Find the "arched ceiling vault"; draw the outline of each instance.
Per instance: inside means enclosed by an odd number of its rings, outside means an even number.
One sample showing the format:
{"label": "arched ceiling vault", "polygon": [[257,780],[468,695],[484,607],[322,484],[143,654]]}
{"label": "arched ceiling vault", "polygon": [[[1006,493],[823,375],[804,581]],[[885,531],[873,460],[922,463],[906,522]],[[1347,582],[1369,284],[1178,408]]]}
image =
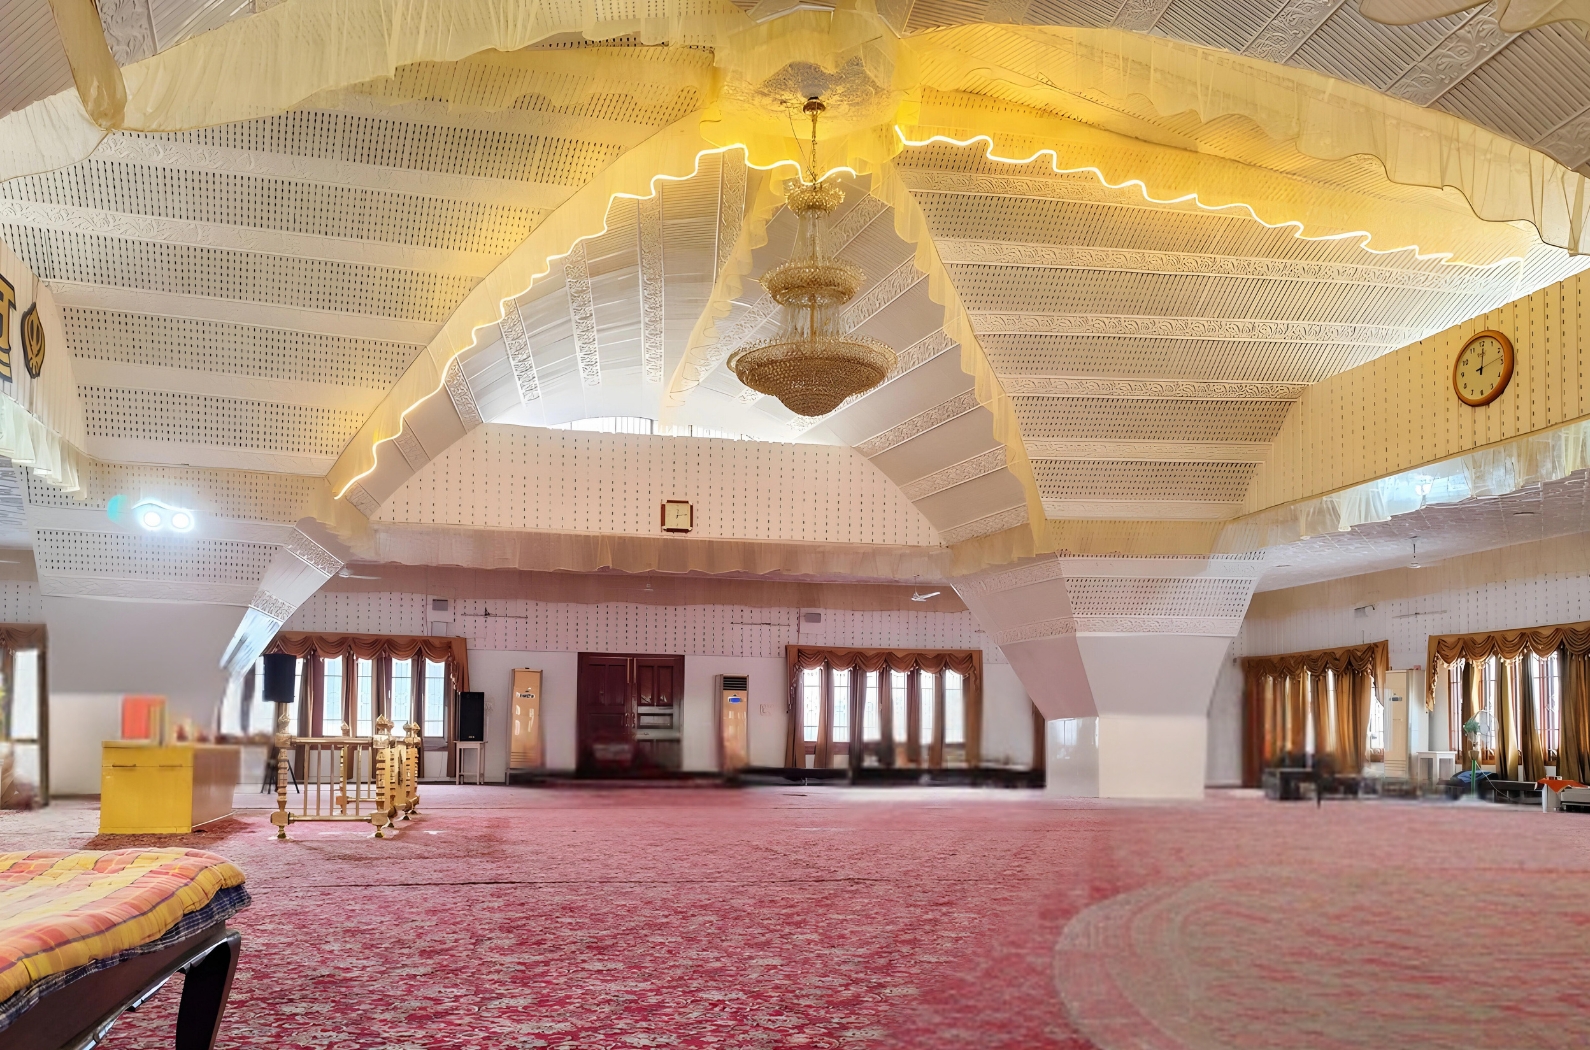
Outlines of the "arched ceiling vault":
{"label": "arched ceiling vault", "polygon": [[[0,184],[0,236],[57,295],[92,455],[101,460],[328,476],[333,491],[371,517],[406,480],[482,423],[543,427],[599,416],[645,417],[674,432],[849,445],[897,485],[947,544],[976,549],[961,567],[1028,554],[1074,537],[1186,523],[1189,536],[1237,514],[1255,470],[1304,387],[1579,271],[1583,167],[1590,158],[1590,46],[1573,23],[1504,30],[1491,6],[1399,27],[1327,0],[1208,4],[916,1],[828,12],[676,5],[667,19],[508,20],[477,38],[515,48],[457,54],[405,37],[409,61],[374,79],[311,84],[285,108],[270,99],[181,101],[220,56],[255,61],[247,47],[323,30],[303,5],[285,3],[169,50],[159,40],[127,68],[128,120],[107,134],[90,126],[90,152]],[[893,345],[901,361],[884,385],[817,421],[741,387],[722,361],[774,321],[755,277],[787,256],[794,226],[779,197],[797,148],[778,106],[813,89],[841,100],[829,149],[848,199],[834,220],[833,245],[868,273],[846,325]],[[1369,131],[1333,125],[1321,85],[1375,111]],[[0,121],[10,131],[74,103],[59,94]],[[1199,69],[1225,92],[1172,105]],[[1388,126],[1410,137],[1375,158],[1358,148]],[[1489,177],[1441,189],[1460,158]],[[30,171],[27,152],[8,144],[0,169]],[[1149,66],[1117,78],[1109,56]],[[456,11],[521,10],[484,1]],[[39,153],[75,148],[68,133]]]}

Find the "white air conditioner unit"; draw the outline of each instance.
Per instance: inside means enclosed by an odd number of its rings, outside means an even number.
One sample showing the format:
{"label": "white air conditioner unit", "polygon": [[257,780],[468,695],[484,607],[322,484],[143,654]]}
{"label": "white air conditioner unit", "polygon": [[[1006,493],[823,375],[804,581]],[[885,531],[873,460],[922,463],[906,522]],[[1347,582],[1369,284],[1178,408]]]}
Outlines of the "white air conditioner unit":
{"label": "white air conditioner unit", "polygon": [[427,596],[427,617],[430,635],[445,637],[455,635],[454,614],[454,602],[449,598],[438,596]]}

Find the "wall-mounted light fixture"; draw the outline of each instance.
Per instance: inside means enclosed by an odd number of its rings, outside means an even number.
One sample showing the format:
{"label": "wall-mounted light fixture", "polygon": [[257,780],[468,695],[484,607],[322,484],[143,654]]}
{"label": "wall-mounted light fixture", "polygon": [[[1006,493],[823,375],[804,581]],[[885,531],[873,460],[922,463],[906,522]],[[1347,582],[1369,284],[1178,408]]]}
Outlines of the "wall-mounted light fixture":
{"label": "wall-mounted light fixture", "polygon": [[133,520],[142,528],[149,531],[168,530],[178,532],[186,532],[191,530],[196,522],[194,512],[186,509],[172,507],[157,501],[147,500],[136,505],[133,509]]}

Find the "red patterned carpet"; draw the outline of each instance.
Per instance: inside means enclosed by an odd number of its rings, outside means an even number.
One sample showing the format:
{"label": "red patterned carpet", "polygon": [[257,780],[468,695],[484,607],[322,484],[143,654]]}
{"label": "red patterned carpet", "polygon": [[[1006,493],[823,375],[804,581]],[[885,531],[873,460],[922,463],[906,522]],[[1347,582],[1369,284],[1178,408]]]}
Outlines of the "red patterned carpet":
{"label": "red patterned carpet", "polygon": [[[1099,1047],[1103,1050],[1221,1050],[1481,1045],[1499,1050],[1583,1047],[1590,1014],[1583,955],[1590,946],[1590,818],[1518,809],[1376,802],[1284,806],[1234,794],[1180,807],[1055,802],[1029,792],[934,789],[525,789],[427,788],[427,815],[394,841],[375,841],[357,825],[298,825],[287,843],[272,839],[262,811],[246,813],[210,834],[168,839],[219,851],[244,866],[256,904],[236,920],[246,944],[222,1037],[225,1047],[438,1048],[836,1048]],[[39,814],[0,814],[0,848],[94,845],[95,810],[70,802]],[[176,984],[114,1031],[112,1050],[169,1046]]]}

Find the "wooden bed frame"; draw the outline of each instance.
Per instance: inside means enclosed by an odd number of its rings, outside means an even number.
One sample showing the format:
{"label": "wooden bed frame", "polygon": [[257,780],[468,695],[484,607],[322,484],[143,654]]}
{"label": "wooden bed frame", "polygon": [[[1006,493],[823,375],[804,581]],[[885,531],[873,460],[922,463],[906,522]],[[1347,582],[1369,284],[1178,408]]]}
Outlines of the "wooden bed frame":
{"label": "wooden bed frame", "polygon": [[107,968],[86,975],[46,995],[0,1033],[0,1042],[9,1050],[89,1050],[100,1045],[121,1015],[137,1009],[178,972],[186,973],[177,1020],[174,1045],[177,1050],[212,1050],[232,983],[242,937],[222,921],[165,949],[131,956]]}

